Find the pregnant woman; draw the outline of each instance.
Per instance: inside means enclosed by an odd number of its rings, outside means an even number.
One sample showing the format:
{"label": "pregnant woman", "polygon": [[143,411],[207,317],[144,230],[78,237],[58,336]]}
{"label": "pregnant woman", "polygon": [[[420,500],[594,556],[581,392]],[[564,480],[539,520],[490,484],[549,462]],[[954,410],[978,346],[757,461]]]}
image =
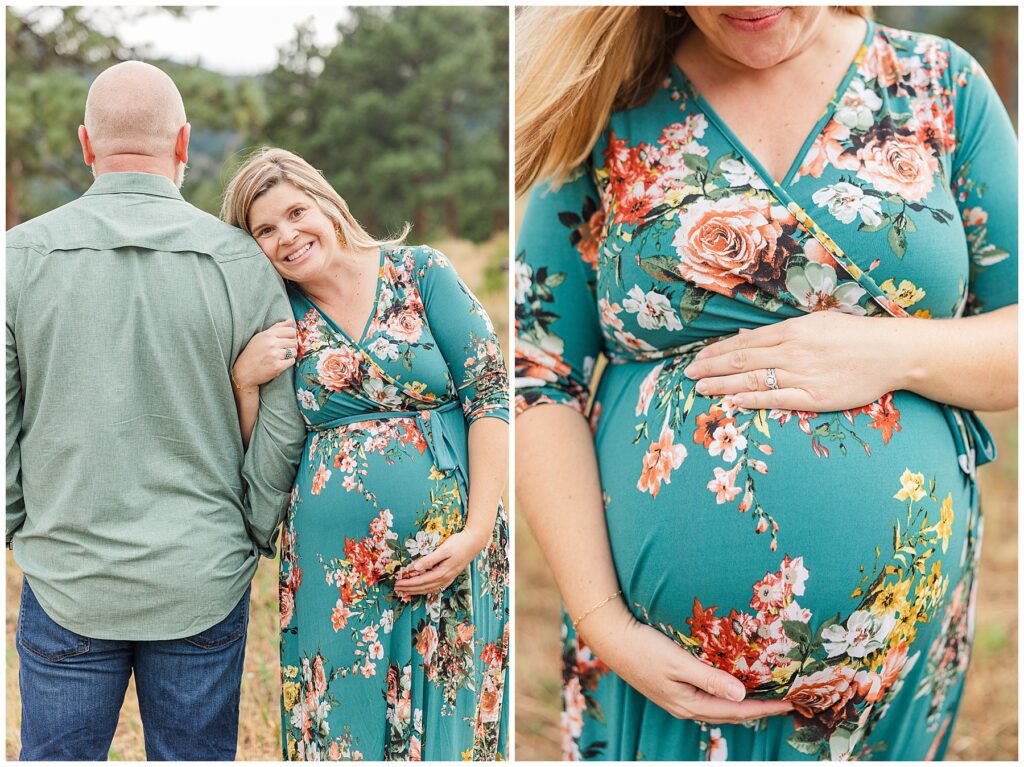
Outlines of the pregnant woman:
{"label": "pregnant woman", "polygon": [[[969,655],[981,526],[975,467],[995,457],[991,439],[972,410],[1013,407],[1016,389],[1016,143],[1006,112],[976,61],[947,40],[878,26],[858,13],[829,7],[525,9],[519,19],[517,182],[522,191],[537,181],[522,223],[516,268],[517,496],[558,582],[566,607],[563,656],[564,749],[573,759],[919,759],[943,756],[955,718]],[[591,403],[588,392],[599,353],[609,360]]]}
{"label": "pregnant woman", "polygon": [[297,398],[309,432],[282,535],[280,589],[283,751],[285,760],[422,760],[494,759],[506,753],[506,713],[508,533],[500,498],[507,474],[508,378],[490,319],[443,255],[432,249],[373,239],[356,223],[344,201],[308,163],[283,149],[270,149],[254,154],[238,172],[226,191],[222,217],[251,234],[286,282],[298,328],[282,324],[255,336],[232,370],[244,435],[258,427],[258,386],[294,363]]}

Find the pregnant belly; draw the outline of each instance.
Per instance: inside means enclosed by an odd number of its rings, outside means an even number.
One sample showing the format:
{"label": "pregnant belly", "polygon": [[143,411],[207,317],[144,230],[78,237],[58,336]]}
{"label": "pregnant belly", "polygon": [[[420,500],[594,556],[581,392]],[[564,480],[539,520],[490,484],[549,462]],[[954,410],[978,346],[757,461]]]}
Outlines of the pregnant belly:
{"label": "pregnant belly", "polygon": [[604,376],[597,400],[596,444],[612,552],[624,594],[638,618],[660,627],[703,659],[727,669],[767,697],[784,695],[800,669],[852,659],[882,668],[885,653],[916,638],[943,605],[943,590],[954,590],[967,566],[965,549],[975,518],[971,485],[959,467],[951,433],[940,408],[932,402],[902,391],[864,410],[846,413],[746,412],[730,406],[729,400],[689,397],[690,386],[650,363],[610,367]]}
{"label": "pregnant belly", "polygon": [[463,526],[463,503],[453,471],[438,471],[415,418],[393,418],[359,423],[311,434],[296,480],[299,502],[293,516],[295,528],[325,540],[341,541],[382,535],[385,528],[403,544],[419,535],[422,540],[412,548],[418,550],[430,540],[432,545]]}

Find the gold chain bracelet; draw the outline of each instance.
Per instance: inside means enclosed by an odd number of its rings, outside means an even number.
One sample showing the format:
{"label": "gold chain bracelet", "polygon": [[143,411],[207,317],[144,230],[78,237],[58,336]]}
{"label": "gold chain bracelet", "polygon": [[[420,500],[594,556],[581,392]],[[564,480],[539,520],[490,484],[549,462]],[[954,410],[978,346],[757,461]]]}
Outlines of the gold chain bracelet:
{"label": "gold chain bracelet", "polygon": [[594,605],[571,622],[574,630],[578,630],[578,627],[581,622],[592,613],[604,606],[611,601],[622,594],[622,590],[620,589],[613,594]]}

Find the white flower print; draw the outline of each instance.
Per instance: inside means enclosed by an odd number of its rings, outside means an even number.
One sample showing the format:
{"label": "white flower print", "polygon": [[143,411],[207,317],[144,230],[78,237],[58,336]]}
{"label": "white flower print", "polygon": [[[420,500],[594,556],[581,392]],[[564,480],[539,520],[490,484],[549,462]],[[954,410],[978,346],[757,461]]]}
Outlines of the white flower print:
{"label": "white flower print", "polygon": [[737,431],[734,423],[726,426],[716,428],[712,436],[712,442],[708,449],[708,453],[712,456],[722,455],[723,459],[730,463],[735,461],[737,457],[737,450],[744,450],[747,445],[747,439]]}
{"label": "white flower print", "polygon": [[302,408],[314,411],[318,411],[320,408],[315,396],[312,391],[305,389],[297,389],[296,396],[299,404]]}
{"label": "white flower print", "polygon": [[866,310],[858,304],[860,300],[867,292],[854,281],[839,282],[834,268],[830,265],[809,261],[802,267],[791,267],[786,279],[786,288],[794,297],[800,306],[808,311],[836,310],[849,314],[862,316],[866,314]]}
{"label": "white flower print", "polygon": [[417,534],[415,538],[407,540],[405,545],[409,552],[410,556],[415,557],[423,556],[430,553],[437,547],[440,537],[439,533],[421,530]]}
{"label": "white flower print", "polygon": [[822,633],[825,648],[830,658],[845,654],[852,658],[862,658],[884,646],[885,640],[896,624],[895,618],[891,613],[880,617],[867,610],[858,610],[851,615],[845,627],[837,624],[827,627]]}
{"label": "white flower print", "polygon": [[637,321],[640,326],[647,329],[657,329],[663,327],[669,330],[682,330],[682,324],[666,297],[654,291],[644,293],[643,289],[636,285],[628,292],[628,297],[623,300],[623,307],[628,313],[637,314]]}
{"label": "white flower print", "polygon": [[373,401],[381,405],[388,406],[395,406],[401,404],[401,398],[398,394],[398,390],[395,386],[385,384],[381,379],[367,376],[363,381],[363,392]]}
{"label": "white flower print", "polygon": [[624,326],[621,319],[618,317],[618,313],[622,311],[622,307],[615,303],[610,302],[607,298],[601,298],[598,302],[598,307],[600,312],[602,324],[615,330],[622,330]]}
{"label": "white flower print", "polygon": [[429,621],[436,623],[440,620],[441,608],[441,591],[427,596],[426,609],[427,617]]}
{"label": "white flower print", "polygon": [[873,113],[882,107],[882,101],[878,94],[867,88],[861,79],[853,79],[836,110],[835,119],[843,126],[864,131],[869,129],[874,122]]}
{"label": "white flower print", "polygon": [[515,277],[514,275],[516,296],[515,300],[517,304],[521,304],[525,303],[527,295],[532,284],[533,276],[532,270],[530,266],[524,262],[517,260],[515,264]]}
{"label": "white flower print", "polygon": [[394,613],[392,609],[387,609],[381,615],[380,626],[383,633],[388,635],[392,631],[394,623]]}
{"label": "white flower print", "polygon": [[400,357],[399,346],[386,337],[381,336],[366,347],[381,360],[396,360]]}
{"label": "white flower print", "polygon": [[851,224],[859,215],[864,224],[871,226],[876,226],[881,223],[881,202],[879,198],[872,195],[867,195],[858,187],[847,182],[838,182],[837,184],[828,186],[815,192],[812,196],[813,201],[820,207],[826,206],[831,214],[844,224]]}
{"label": "white flower print", "polygon": [[767,189],[767,185],[754,169],[744,160],[729,159],[722,161],[720,167],[730,187],[736,187],[749,186],[756,189]]}

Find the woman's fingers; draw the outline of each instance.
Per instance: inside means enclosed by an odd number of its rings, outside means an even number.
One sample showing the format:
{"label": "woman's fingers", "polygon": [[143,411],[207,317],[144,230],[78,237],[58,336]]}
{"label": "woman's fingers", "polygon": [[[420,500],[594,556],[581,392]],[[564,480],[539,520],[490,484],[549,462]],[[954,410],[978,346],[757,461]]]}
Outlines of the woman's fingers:
{"label": "woman's fingers", "polygon": [[743,684],[737,679],[723,670],[714,667],[695,658],[686,651],[682,651],[682,655],[678,656],[677,676],[679,681],[689,684],[695,688],[719,699],[725,699],[737,702],[741,701],[745,698],[746,690]]}
{"label": "woman's fingers", "polygon": [[[746,392],[770,391],[768,369],[758,369],[742,373],[726,376],[703,378],[696,383],[696,389],[699,394],[707,396],[731,395]],[[776,386],[782,388],[788,386],[793,389],[795,384],[795,376],[787,371],[773,368]]]}
{"label": "woman's fingers", "polygon": [[745,329],[740,333],[729,338],[710,344],[696,355],[695,360],[703,360],[740,350],[758,347],[771,347],[781,344],[785,339],[788,328],[783,328],[787,321],[751,329]]}
{"label": "woman's fingers", "polygon": [[684,370],[685,375],[694,380],[732,375],[775,367],[785,366],[787,360],[783,350],[778,347],[759,347],[755,347],[732,350],[712,357],[696,359]]}
{"label": "woman's fingers", "polygon": [[743,700],[741,703],[726,699],[695,689],[692,701],[686,704],[687,711],[697,720],[718,723],[735,723],[788,713],[794,707],[788,701]]}

